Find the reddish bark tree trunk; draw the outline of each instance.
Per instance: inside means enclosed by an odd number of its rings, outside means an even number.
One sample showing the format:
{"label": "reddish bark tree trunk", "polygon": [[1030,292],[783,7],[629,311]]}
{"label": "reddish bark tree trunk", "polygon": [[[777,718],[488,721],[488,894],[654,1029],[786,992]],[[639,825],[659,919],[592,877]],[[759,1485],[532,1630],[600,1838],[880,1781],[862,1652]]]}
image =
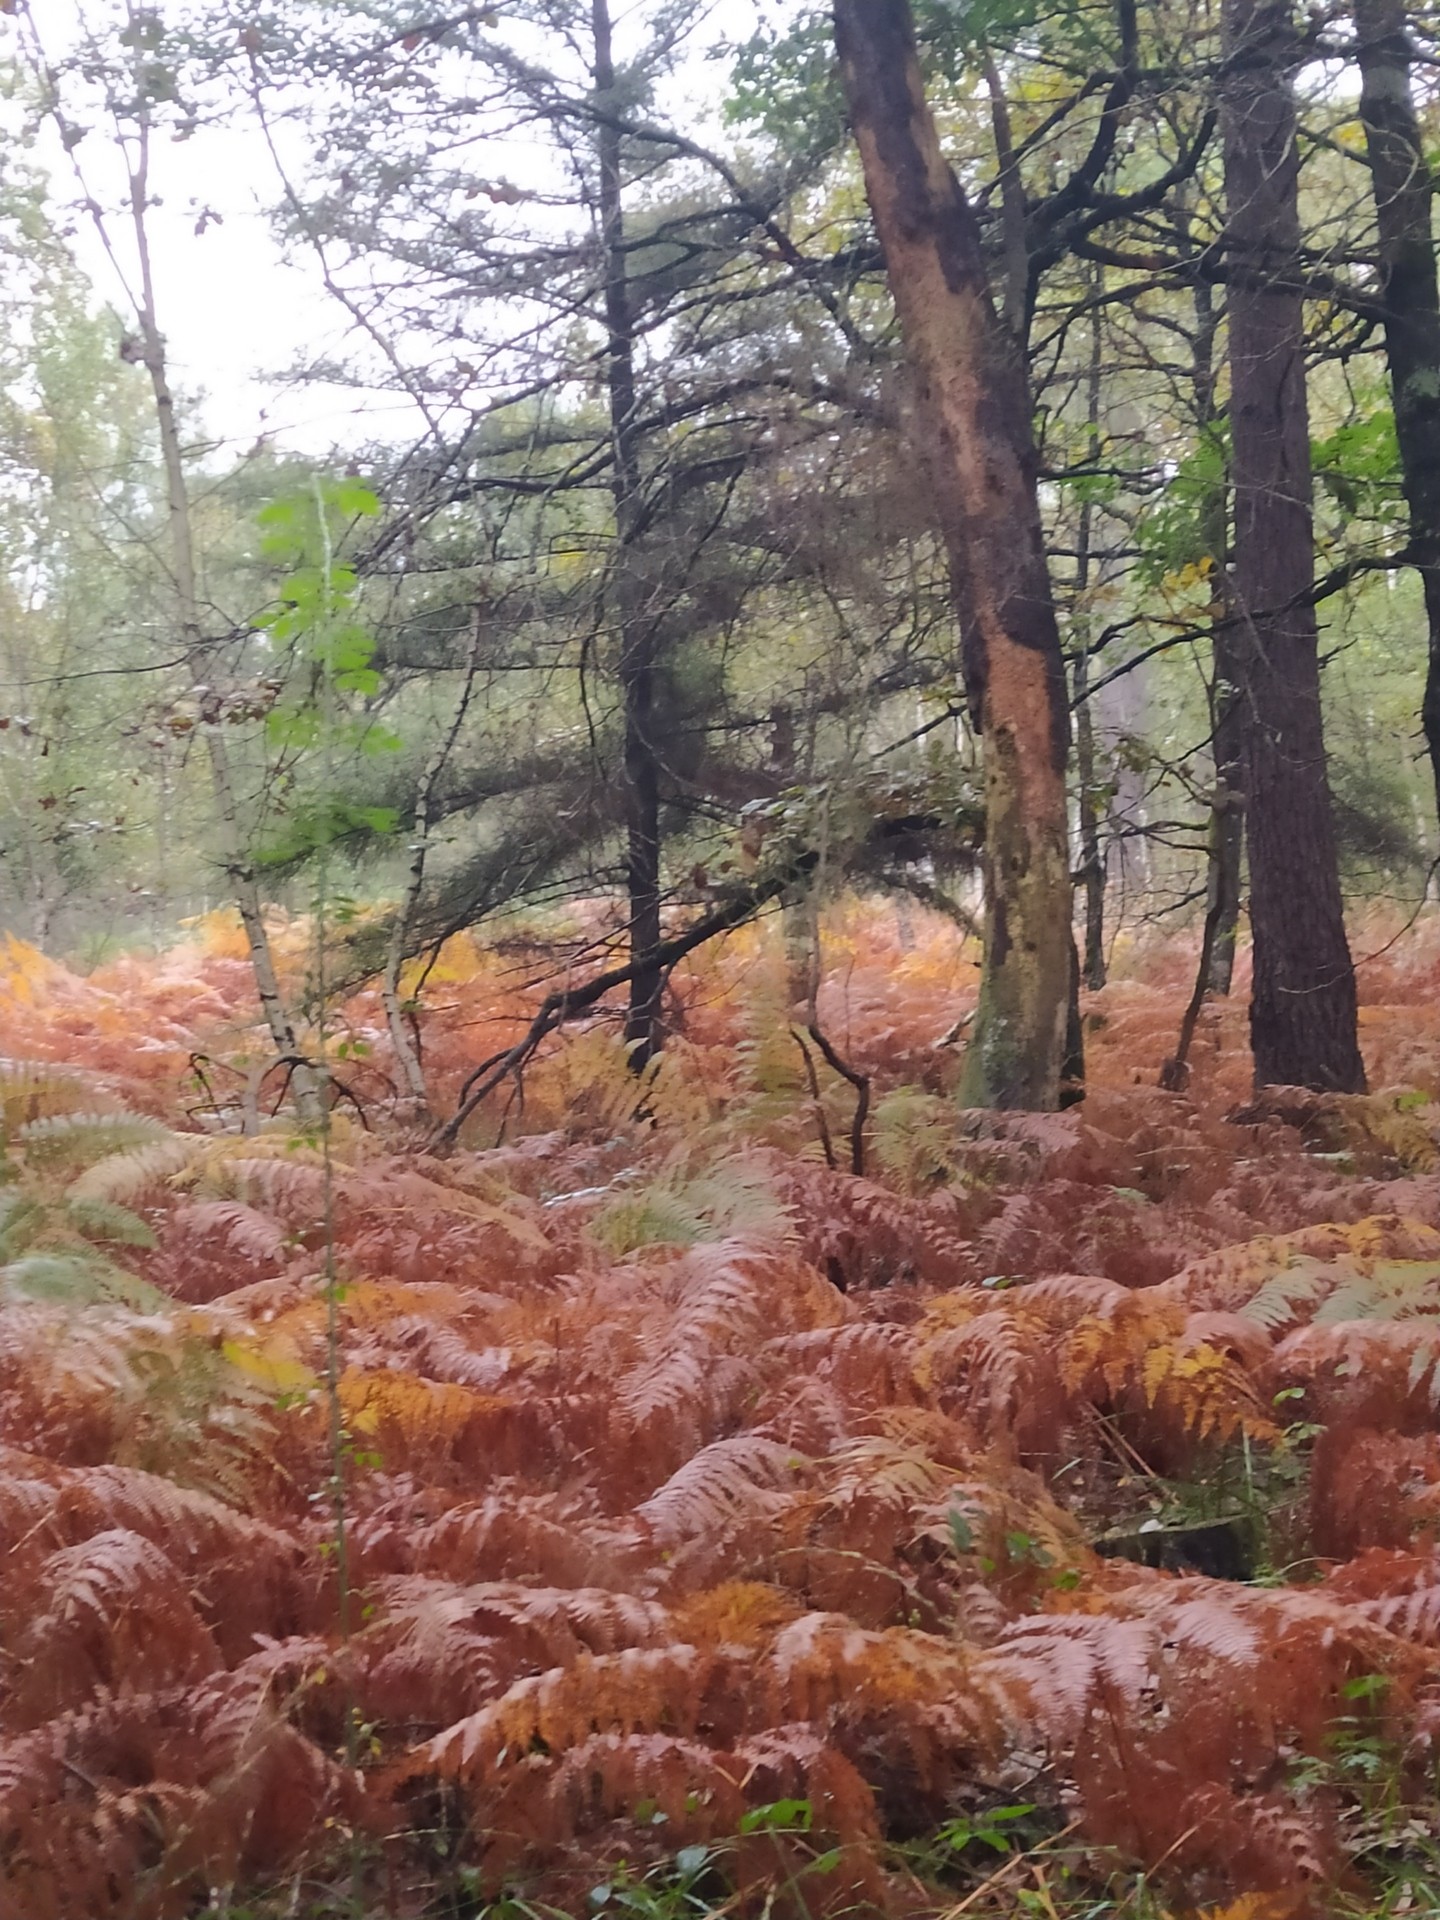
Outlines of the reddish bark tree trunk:
{"label": "reddish bark tree trunk", "polygon": [[1234,510],[1232,647],[1244,735],[1243,776],[1250,861],[1254,977],[1250,1023],[1256,1083],[1358,1091],[1365,1085],[1356,1029],[1356,987],[1343,916],[1332,808],[1326,773],[1313,578],[1312,506],[1302,302],[1296,267],[1299,245],[1298,160],[1291,74],[1300,56],[1286,0],[1225,0],[1226,78],[1222,99],[1226,186]]}
{"label": "reddish bark tree trunk", "polygon": [[986,789],[986,933],[980,1001],[967,1054],[962,1099],[974,1106],[1051,1109],[1060,1104],[1074,966],[1065,776],[1069,737],[1066,681],[1039,517],[1029,384],[1022,356],[993,306],[975,216],[944,156],[924,93],[908,0],[835,0],[834,15],[843,82],[916,392],[916,412],[946,538],[958,614],[967,694],[984,746]]}

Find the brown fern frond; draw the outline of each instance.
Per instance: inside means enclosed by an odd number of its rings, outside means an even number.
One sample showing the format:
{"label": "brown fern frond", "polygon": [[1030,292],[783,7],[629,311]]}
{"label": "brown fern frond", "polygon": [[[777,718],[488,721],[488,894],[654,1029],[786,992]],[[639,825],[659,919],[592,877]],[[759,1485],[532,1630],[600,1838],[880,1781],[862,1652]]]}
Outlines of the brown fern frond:
{"label": "brown fern frond", "polygon": [[615,1383],[614,1400],[621,1419],[668,1477],[685,1458],[719,1435],[712,1430],[730,1406],[738,1406],[756,1377],[754,1363],[739,1357],[769,1334],[800,1333],[840,1324],[845,1317],[841,1298],[812,1268],[785,1252],[770,1254],[737,1241],[694,1248],[668,1270],[665,1289],[671,1311],[642,1333],[642,1358]]}
{"label": "brown fern frond", "polygon": [[941,1707],[940,1717],[952,1738],[977,1750],[1003,1745],[1002,1730],[1015,1733],[1029,1721],[1029,1703],[1007,1674],[985,1666],[939,1637],[907,1629],[861,1630],[845,1615],[810,1612],[781,1630],[775,1639],[750,1711],[763,1713],[771,1723],[802,1721],[821,1722],[837,1707],[856,1713]]}
{"label": "brown fern frond", "polygon": [[1360,1611],[1364,1617],[1401,1638],[1429,1646],[1440,1645],[1440,1557],[1433,1548],[1422,1553],[1371,1548],[1328,1574],[1326,1589],[1338,1599]]}
{"label": "brown fern frond", "polygon": [[4,1891],[28,1920],[180,1920],[216,1887],[281,1872],[307,1853],[319,1858],[334,1847],[327,1821],[354,1819],[359,1810],[354,1782],[290,1725],[276,1704],[271,1663],[263,1659],[257,1671],[240,1669],[190,1687],[108,1698],[0,1745],[0,1844],[6,1864]]}
{"label": "brown fern frond", "polygon": [[454,1579],[489,1577],[500,1579],[532,1578],[542,1584],[571,1587],[602,1586],[615,1593],[635,1590],[644,1564],[637,1531],[571,1512],[557,1511],[555,1501],[498,1492],[481,1503],[456,1505],[426,1527],[405,1526],[405,1547],[414,1569]]}
{"label": "brown fern frond", "polygon": [[694,1455],[635,1510],[663,1552],[671,1552],[691,1539],[739,1521],[761,1518],[785,1498],[808,1463],[786,1446],[759,1435],[751,1434],[714,1442]]}
{"label": "brown fern frond", "polygon": [[192,1159],[186,1186],[201,1197],[233,1201],[271,1217],[286,1231],[312,1231],[323,1215],[326,1176],[321,1156],[312,1148],[299,1146],[283,1136],[275,1136],[272,1142],[263,1137],[243,1141],[243,1153],[236,1142],[228,1152],[205,1142]]}
{"label": "brown fern frond", "polygon": [[601,1732],[569,1748],[543,1779],[544,1804],[521,1823],[518,1793],[511,1791],[489,1817],[496,1828],[520,1825],[527,1841],[559,1844],[616,1820],[631,1820],[639,1806],[651,1807],[664,1823],[667,1845],[675,1847],[733,1836],[746,1809],[743,1762],[693,1741],[661,1733],[621,1734]]}
{"label": "brown fern frond", "polygon": [[846,1409],[865,1413],[902,1404],[916,1398],[908,1328],[869,1322],[854,1322],[786,1336],[765,1343],[761,1359],[789,1372],[820,1379],[832,1386]]}
{"label": "brown fern frond", "polygon": [[1348,1420],[1327,1426],[1316,1439],[1311,1472],[1311,1533],[1316,1551],[1327,1556],[1347,1557],[1372,1547],[1407,1548],[1421,1534],[1433,1536],[1440,1519],[1440,1433],[1407,1434],[1350,1424]]}
{"label": "brown fern frond", "polygon": [[115,1527],[53,1554],[40,1567],[36,1584],[46,1604],[27,1618],[10,1648],[20,1670],[11,1708],[21,1725],[33,1725],[80,1704],[99,1689],[151,1690],[175,1682],[203,1678],[221,1665],[216,1645],[190,1600],[179,1572],[158,1547],[138,1534]]}
{"label": "brown fern frond", "polygon": [[1310,1411],[1333,1427],[1387,1426],[1405,1429],[1430,1425],[1440,1396],[1440,1327],[1433,1322],[1371,1320],[1305,1325],[1281,1341],[1274,1351],[1276,1376],[1288,1386],[1304,1388]]}
{"label": "brown fern frond", "polygon": [[943,1411],[972,1418],[991,1443],[1012,1446],[1030,1457],[1055,1451],[1064,1424],[1066,1396],[1062,1386],[1054,1345],[1043,1322],[1027,1314],[1022,1291],[1013,1301],[992,1302],[963,1323],[917,1342],[916,1378],[933,1394]]}
{"label": "brown fern frond", "polygon": [[1437,1146],[1430,1130],[1409,1104],[1391,1094],[1341,1094],[1278,1086],[1268,1087],[1234,1118],[1242,1124],[1273,1121],[1294,1129],[1312,1151],[1345,1154],[1358,1172],[1385,1176],[1394,1172],[1429,1173],[1437,1164]]}
{"label": "brown fern frond", "polygon": [[[1268,1235],[1221,1250],[1191,1264],[1157,1289],[1195,1309],[1245,1313],[1267,1284],[1304,1263],[1302,1271],[1312,1275],[1321,1269],[1358,1278],[1372,1272],[1378,1262],[1440,1262],[1440,1232],[1418,1220],[1397,1215],[1377,1215],[1348,1224],[1329,1222],[1286,1234]],[[1278,1302],[1272,1292],[1261,1311],[1272,1316],[1265,1322],[1278,1330],[1287,1322],[1274,1316]]]}
{"label": "brown fern frond", "polygon": [[[681,1644],[654,1650],[629,1650],[612,1656],[584,1656],[572,1665],[519,1681],[497,1701],[453,1725],[418,1750],[407,1770],[463,1779],[493,1778],[505,1762],[512,1764],[538,1743],[558,1753],[598,1733],[642,1734],[666,1731],[690,1737],[716,1714],[724,1694],[712,1701],[722,1669],[715,1656]],[[732,1698],[725,1718],[732,1720],[744,1703]]]}
{"label": "brown fern frond", "polygon": [[638,1809],[646,1809],[669,1849],[731,1837],[745,1812],[746,1798],[739,1785],[744,1765],[725,1752],[716,1752],[695,1741],[661,1733],[627,1734],[602,1733],[591,1736],[556,1757],[533,1753],[492,1781],[480,1775],[466,1781],[484,1837],[482,1859],[485,1883],[498,1889],[521,1868],[535,1870],[564,1851],[611,1832],[626,1845]]}
{"label": "brown fern frond", "polygon": [[975,1217],[957,1191],[946,1190],[919,1200],[899,1195],[876,1182],[812,1162],[775,1156],[769,1162],[775,1187],[798,1224],[800,1252],[814,1266],[852,1290],[916,1278],[931,1285],[952,1286],[980,1277],[971,1243]]}

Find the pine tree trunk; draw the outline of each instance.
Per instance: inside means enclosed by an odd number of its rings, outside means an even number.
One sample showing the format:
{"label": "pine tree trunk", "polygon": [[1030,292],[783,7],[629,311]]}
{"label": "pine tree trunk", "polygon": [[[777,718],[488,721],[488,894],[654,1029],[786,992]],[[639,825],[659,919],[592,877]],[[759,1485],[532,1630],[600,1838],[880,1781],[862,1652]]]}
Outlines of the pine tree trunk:
{"label": "pine tree trunk", "polygon": [[1365,1086],[1356,1028],[1356,986],[1344,924],[1332,809],[1326,774],[1313,579],[1313,542],[1302,298],[1295,269],[1299,245],[1298,160],[1291,74],[1300,56],[1285,0],[1225,0],[1227,77],[1223,93],[1234,499],[1233,607],[1230,620],[1244,738],[1243,773],[1249,842],[1254,970],[1250,1026],[1256,1083],[1357,1091]]}
{"label": "pine tree trunk", "polygon": [[659,818],[659,764],[655,735],[657,622],[646,610],[637,568],[642,482],[634,364],[635,326],[628,271],[622,185],[622,153],[620,128],[605,116],[617,112],[609,0],[592,0],[600,219],[603,250],[607,377],[613,466],[611,488],[616,520],[617,552],[614,577],[620,644],[619,678],[623,705],[627,888],[630,955],[635,967],[625,1028],[632,1068],[640,1072],[660,1048],[662,973],[651,961],[661,946],[661,842]]}
{"label": "pine tree trunk", "polygon": [[1411,82],[1412,55],[1404,0],[1354,0],[1358,58],[1362,79],[1361,106],[1380,242],[1380,268],[1386,349],[1401,470],[1410,523],[1410,553],[1421,578],[1428,629],[1427,669],[1422,708],[1422,722],[1440,809],[1440,308],[1432,227],[1433,180],[1426,158]]}
{"label": "pine tree trunk", "polygon": [[983,742],[986,789],[984,868],[987,912],[981,989],[960,1095],[968,1105],[1047,1110],[1060,1104],[1074,969],[1065,774],[1069,740],[1065,673],[1041,533],[1028,380],[1021,353],[994,310],[974,213],[944,157],[924,94],[908,0],[835,0],[834,15],[842,78],[916,391],[916,410],[946,540],[961,632],[967,695]]}

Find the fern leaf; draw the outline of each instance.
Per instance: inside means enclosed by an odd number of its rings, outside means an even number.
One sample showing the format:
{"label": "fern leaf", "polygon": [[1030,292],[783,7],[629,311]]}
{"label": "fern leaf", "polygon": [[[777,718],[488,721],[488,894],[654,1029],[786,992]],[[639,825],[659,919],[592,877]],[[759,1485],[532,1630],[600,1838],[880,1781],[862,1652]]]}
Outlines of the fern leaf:
{"label": "fern leaf", "polygon": [[119,1150],[109,1151],[77,1177],[69,1189],[70,1201],[123,1203],[132,1200],[176,1174],[188,1164],[194,1150],[193,1143],[183,1137],[162,1130]]}
{"label": "fern leaf", "polygon": [[417,1771],[433,1770],[447,1778],[475,1778],[492,1774],[504,1763],[513,1764],[539,1741],[551,1751],[562,1751],[599,1732],[638,1734],[666,1731],[692,1737],[705,1710],[707,1690],[716,1672],[716,1660],[692,1647],[674,1645],[655,1650],[626,1651],[616,1655],[582,1658],[569,1667],[518,1681],[499,1701],[462,1720],[419,1749],[414,1764]]}
{"label": "fern leaf", "polygon": [[72,1193],[66,1200],[66,1214],[70,1223],[87,1238],[148,1249],[157,1245],[156,1236],[149,1223],[132,1211],[112,1201]]}
{"label": "fern leaf", "polygon": [[157,1310],[167,1304],[163,1295],[133,1275],[94,1254],[35,1253],[7,1264],[0,1272],[0,1292],[13,1298],[60,1306],[85,1306],[115,1301],[139,1309]]}
{"label": "fern leaf", "polygon": [[74,1112],[37,1119],[19,1129],[15,1139],[25,1148],[28,1158],[39,1163],[69,1164],[88,1163],[173,1138],[168,1128],[148,1116],[118,1112]]}
{"label": "fern leaf", "polygon": [[672,1551],[687,1541],[742,1519],[757,1518],[773,1507],[795,1485],[797,1474],[807,1463],[786,1446],[760,1436],[748,1435],[715,1442],[694,1455],[636,1510],[663,1551]]}
{"label": "fern leaf", "polygon": [[141,1690],[200,1678],[220,1667],[218,1650],[191,1603],[177,1569],[152,1541],[125,1529],[109,1529],[52,1555],[42,1567],[37,1584],[47,1604],[27,1620],[14,1648],[23,1671],[13,1708],[23,1722],[32,1724],[79,1705],[99,1687]]}

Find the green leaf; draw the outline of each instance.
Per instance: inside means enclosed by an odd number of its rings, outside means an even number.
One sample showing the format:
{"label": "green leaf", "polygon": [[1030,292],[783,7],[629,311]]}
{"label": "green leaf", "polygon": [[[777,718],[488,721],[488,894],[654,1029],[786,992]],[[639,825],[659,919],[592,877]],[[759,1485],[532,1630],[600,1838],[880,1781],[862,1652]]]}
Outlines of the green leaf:
{"label": "green leaf", "polygon": [[968,1555],[974,1550],[975,1538],[973,1529],[965,1515],[957,1508],[951,1508],[947,1515],[947,1525],[952,1543],[958,1555]]}
{"label": "green leaf", "polygon": [[808,1799],[782,1799],[747,1811],[740,1821],[739,1832],[745,1834],[761,1831],[809,1832],[813,1823],[813,1807]]}

